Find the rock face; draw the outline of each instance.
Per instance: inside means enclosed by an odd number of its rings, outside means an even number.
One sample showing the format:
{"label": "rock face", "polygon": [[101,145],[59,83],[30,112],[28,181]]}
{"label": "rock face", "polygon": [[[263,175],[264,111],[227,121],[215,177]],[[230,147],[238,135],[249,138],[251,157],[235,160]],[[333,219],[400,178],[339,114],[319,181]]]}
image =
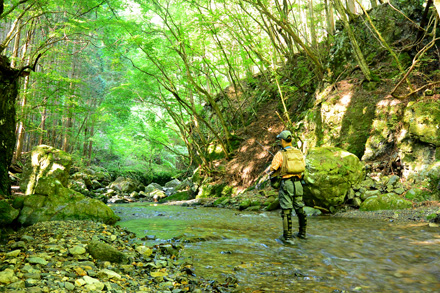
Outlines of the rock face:
{"label": "rock face", "polygon": [[27,195],[34,193],[40,179],[44,177],[53,177],[60,181],[63,186],[67,186],[68,182],[70,168],[72,164],[71,156],[67,153],[47,145],[41,145],[34,148],[31,155],[31,160],[26,163],[23,169],[23,172],[20,187],[25,193]]}
{"label": "rock face", "polygon": [[69,172],[71,164],[71,157],[67,153],[48,146],[43,145],[35,148],[31,155],[31,161],[26,164],[23,171],[22,188],[27,194],[23,202],[23,206],[18,217],[19,223],[25,226],[31,225],[38,222],[53,220],[85,220],[89,219],[103,222],[109,224],[113,224],[120,219],[110,208],[100,201],[86,197],[79,193],[66,187],[68,183]]}
{"label": "rock face", "polygon": [[306,170],[304,174],[304,179],[306,183],[304,193],[304,199],[307,206],[318,206],[328,208],[342,204],[346,196],[352,185],[358,184],[365,178],[365,172],[363,163],[354,155],[341,149],[333,147],[320,147],[312,148],[308,153],[306,159]]}
{"label": "rock face", "polygon": [[413,102],[409,104],[405,111],[405,115],[404,120],[408,125],[410,135],[425,143],[432,144],[438,147],[440,146],[440,101],[420,101],[418,102]]}

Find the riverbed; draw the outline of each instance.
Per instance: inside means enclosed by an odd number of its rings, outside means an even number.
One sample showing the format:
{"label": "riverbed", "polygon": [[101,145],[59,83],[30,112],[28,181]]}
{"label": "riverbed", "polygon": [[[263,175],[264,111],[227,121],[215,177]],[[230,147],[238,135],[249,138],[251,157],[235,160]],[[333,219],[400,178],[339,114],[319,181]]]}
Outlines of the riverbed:
{"label": "riverbed", "polygon": [[[182,243],[184,247],[180,254],[192,261],[196,273],[206,278],[224,281],[228,278],[237,280],[240,292],[440,292],[440,230],[425,223],[398,223],[390,221],[363,219],[337,218],[326,216],[308,217],[308,240],[296,240],[295,245],[287,246],[276,240],[282,233],[280,212],[240,212],[235,210],[214,208],[173,206],[141,203],[110,206],[122,219],[117,224],[133,232],[148,245],[174,241]],[[293,216],[293,226],[297,227],[297,219]]]}

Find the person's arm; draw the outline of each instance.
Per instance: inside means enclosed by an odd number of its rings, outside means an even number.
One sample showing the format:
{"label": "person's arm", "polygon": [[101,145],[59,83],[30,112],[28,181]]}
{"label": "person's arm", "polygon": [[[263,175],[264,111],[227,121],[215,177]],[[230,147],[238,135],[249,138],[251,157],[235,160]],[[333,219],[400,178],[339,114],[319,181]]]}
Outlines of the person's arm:
{"label": "person's arm", "polygon": [[270,169],[272,172],[277,170],[281,167],[283,159],[282,153],[280,152],[281,151],[277,152],[273,159],[271,164]]}

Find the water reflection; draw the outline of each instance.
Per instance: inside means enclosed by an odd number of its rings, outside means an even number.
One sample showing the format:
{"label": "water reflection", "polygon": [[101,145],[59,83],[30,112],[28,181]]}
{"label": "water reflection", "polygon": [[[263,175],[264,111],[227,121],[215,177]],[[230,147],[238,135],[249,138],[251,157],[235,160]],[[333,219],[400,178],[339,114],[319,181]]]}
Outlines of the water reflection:
{"label": "water reflection", "polygon": [[122,219],[118,224],[134,232],[140,237],[147,235],[155,235],[157,239],[146,243],[151,245],[176,237],[186,242],[183,255],[192,259],[197,273],[206,277],[223,280],[232,273],[239,281],[241,292],[251,292],[259,290],[263,292],[335,292],[342,291],[357,292],[440,292],[440,228],[431,228],[424,224],[401,224],[370,220],[323,217],[309,217],[308,226],[309,240],[298,240],[294,246],[285,246],[275,241],[281,232],[281,219],[278,212],[252,213],[243,213],[232,210],[211,208],[194,208],[170,206],[151,206],[138,204],[112,206]]}

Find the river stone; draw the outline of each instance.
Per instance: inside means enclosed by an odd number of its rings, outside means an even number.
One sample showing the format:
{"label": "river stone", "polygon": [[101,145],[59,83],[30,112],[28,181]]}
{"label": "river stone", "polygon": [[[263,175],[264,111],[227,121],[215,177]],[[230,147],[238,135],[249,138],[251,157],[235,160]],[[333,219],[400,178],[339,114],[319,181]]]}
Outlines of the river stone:
{"label": "river stone", "polygon": [[15,250],[14,250],[6,253],[6,257],[17,257],[21,252],[21,250],[19,249]]}
{"label": "river stone", "polygon": [[386,210],[403,209],[407,209],[412,207],[412,202],[405,199],[394,193],[388,193],[384,194],[370,197],[363,202],[360,206],[360,211],[369,211]]}
{"label": "river stone", "polygon": [[99,271],[98,272],[97,274],[100,280],[104,279],[105,280],[111,279],[115,279],[118,280],[122,278],[121,275],[111,270],[107,269],[103,269]]}
{"label": "river stone", "polygon": [[16,209],[10,205],[7,201],[1,199],[0,204],[0,226],[4,226],[9,224],[13,222],[18,216],[20,211]]}
{"label": "river stone", "polygon": [[44,259],[40,257],[31,257],[27,258],[27,261],[32,264],[37,264],[44,265],[44,266],[48,264],[48,263],[49,262]]}
{"label": "river stone", "polygon": [[15,275],[14,270],[10,269],[11,268],[6,268],[4,271],[0,272],[0,284],[9,284],[17,281],[18,279]]}
{"label": "river stone", "polygon": [[20,186],[21,190],[24,190],[26,195],[33,194],[40,179],[46,177],[53,177],[60,181],[63,186],[67,186],[68,182],[70,168],[72,164],[72,160],[70,155],[63,151],[47,145],[41,145],[34,148],[31,153],[31,159],[26,162],[24,166]]}
{"label": "river stone", "polygon": [[109,207],[99,200],[93,199],[86,197],[80,193],[64,187],[58,179],[51,177],[47,177],[39,181],[36,190],[44,194],[27,195],[23,203],[23,207],[18,218],[19,223],[25,226],[31,225],[38,222],[53,220],[87,220],[87,219],[100,221],[109,224],[113,224],[120,219]]}
{"label": "river stone", "polygon": [[365,177],[365,169],[363,163],[353,154],[336,147],[317,147],[310,150],[307,155],[306,160],[306,169],[304,175],[304,179],[306,183],[304,187],[304,200],[307,206],[318,206],[327,208],[340,205],[344,202],[345,197],[352,185],[360,184]]}
{"label": "river stone", "polygon": [[95,240],[92,240],[92,241],[88,243],[87,251],[93,258],[98,260],[119,263],[127,263],[128,259],[128,257],[123,253],[118,250],[112,246],[103,242]]}
{"label": "river stone", "polygon": [[86,249],[84,247],[80,246],[76,245],[78,246],[75,246],[69,249],[69,253],[73,255],[80,255],[85,253],[86,251]]}

